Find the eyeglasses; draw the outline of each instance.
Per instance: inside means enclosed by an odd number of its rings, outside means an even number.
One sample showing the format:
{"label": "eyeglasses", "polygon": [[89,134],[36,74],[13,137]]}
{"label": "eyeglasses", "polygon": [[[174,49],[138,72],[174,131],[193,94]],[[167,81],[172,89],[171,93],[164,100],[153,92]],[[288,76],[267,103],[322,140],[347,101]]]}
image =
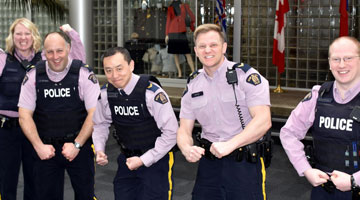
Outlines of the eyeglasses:
{"label": "eyeglasses", "polygon": [[348,56],[350,57],[345,57],[341,58],[337,57],[329,58],[330,62],[334,63],[335,64],[340,64],[342,59],[344,62],[344,63],[348,63],[352,62],[354,58],[359,57],[360,57],[360,56]]}

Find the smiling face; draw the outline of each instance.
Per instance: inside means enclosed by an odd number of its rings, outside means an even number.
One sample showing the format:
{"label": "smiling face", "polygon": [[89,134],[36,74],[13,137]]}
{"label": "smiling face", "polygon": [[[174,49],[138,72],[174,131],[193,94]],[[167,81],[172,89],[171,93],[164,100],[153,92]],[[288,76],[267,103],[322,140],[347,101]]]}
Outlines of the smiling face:
{"label": "smiling face", "polygon": [[62,37],[57,33],[53,33],[48,35],[45,39],[44,44],[45,56],[48,62],[50,69],[56,72],[60,72],[64,70],[66,67],[68,63],[68,57],[70,50],[70,45],[66,42],[64,38]]}
{"label": "smiling face", "polygon": [[20,23],[19,23],[15,26],[13,36],[14,40],[14,44],[17,50],[21,52],[19,53],[23,53],[28,52],[32,50],[32,46],[34,41],[33,38],[31,31],[22,24]]}
{"label": "smiling face", "polygon": [[347,38],[340,38],[331,45],[329,49],[329,61],[330,69],[338,84],[342,88],[346,90],[351,88],[355,85],[360,81],[360,69],[359,46],[353,41]]}
{"label": "smiling face", "polygon": [[220,66],[224,59],[224,55],[226,51],[227,47],[227,43],[223,41],[218,33],[214,31],[210,31],[203,33],[199,33],[199,34],[196,39],[194,49],[197,56],[205,69],[211,70],[215,70],[220,67]]}
{"label": "smiling face", "polygon": [[104,57],[103,62],[105,74],[109,83],[111,83],[114,87],[123,89],[129,82],[131,78],[133,70],[134,70],[134,62],[132,59],[129,64],[124,58],[124,55],[120,53],[115,53],[114,55],[106,57]]}

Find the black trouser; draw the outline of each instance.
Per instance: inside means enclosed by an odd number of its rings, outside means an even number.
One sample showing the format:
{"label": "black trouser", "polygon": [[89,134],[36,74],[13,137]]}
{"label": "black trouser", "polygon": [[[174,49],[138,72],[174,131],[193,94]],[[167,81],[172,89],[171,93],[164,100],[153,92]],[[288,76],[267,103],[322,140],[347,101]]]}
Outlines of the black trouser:
{"label": "black trouser", "polygon": [[63,200],[64,192],[64,176],[65,168],[69,175],[75,194],[75,200],[94,200],[94,175],[95,171],[94,152],[91,146],[92,144],[90,140],[84,144],[76,158],[70,162],[61,154],[63,144],[54,144],[55,152],[55,157],[48,160],[41,160],[36,154],[35,169],[35,177],[37,200]]}
{"label": "black trouser", "polygon": [[118,163],[118,169],[115,177],[113,182],[114,184],[114,192],[116,200],[168,200],[172,199],[172,188],[173,182],[172,173],[172,169],[174,162],[173,152],[169,152],[168,154],[152,165],[148,167],[144,166],[139,167],[137,170],[129,170],[126,164],[126,159],[125,155],[121,153],[117,159]]}
{"label": "black trouser", "polygon": [[[18,123],[10,123],[8,124],[3,124],[3,128],[0,128],[0,194],[2,200],[16,200],[17,188],[20,167],[22,163],[22,166],[24,181],[24,200],[31,200],[35,199],[34,194],[34,189],[33,166],[34,160],[32,156],[34,149],[21,130]],[[18,120],[17,118],[12,118],[14,122]]]}

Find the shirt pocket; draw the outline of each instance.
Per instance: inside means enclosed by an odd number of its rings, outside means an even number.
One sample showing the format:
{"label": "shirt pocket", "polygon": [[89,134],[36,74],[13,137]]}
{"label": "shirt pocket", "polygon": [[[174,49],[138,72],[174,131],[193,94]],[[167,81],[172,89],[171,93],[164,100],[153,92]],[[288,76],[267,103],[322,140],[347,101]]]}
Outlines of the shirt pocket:
{"label": "shirt pocket", "polygon": [[200,110],[206,106],[208,102],[206,98],[203,96],[200,96],[192,98],[191,103],[191,108],[194,110]]}

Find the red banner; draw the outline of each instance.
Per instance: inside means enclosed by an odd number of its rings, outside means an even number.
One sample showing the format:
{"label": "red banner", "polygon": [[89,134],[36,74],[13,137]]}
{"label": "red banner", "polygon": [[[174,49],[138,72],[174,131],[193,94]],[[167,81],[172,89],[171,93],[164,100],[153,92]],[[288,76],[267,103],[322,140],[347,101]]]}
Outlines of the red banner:
{"label": "red banner", "polygon": [[286,23],[286,14],[289,10],[289,5],[288,0],[277,0],[276,10],[275,23],[274,33],[273,48],[273,64],[277,66],[278,66],[278,70],[279,74],[284,72],[285,64],[285,57],[284,53],[285,47],[285,35],[284,30]]}
{"label": "red banner", "polygon": [[340,2],[340,6],[339,10],[340,14],[340,30],[339,37],[344,36],[348,36],[348,14],[347,10],[348,5],[347,4],[347,0],[341,0]]}

